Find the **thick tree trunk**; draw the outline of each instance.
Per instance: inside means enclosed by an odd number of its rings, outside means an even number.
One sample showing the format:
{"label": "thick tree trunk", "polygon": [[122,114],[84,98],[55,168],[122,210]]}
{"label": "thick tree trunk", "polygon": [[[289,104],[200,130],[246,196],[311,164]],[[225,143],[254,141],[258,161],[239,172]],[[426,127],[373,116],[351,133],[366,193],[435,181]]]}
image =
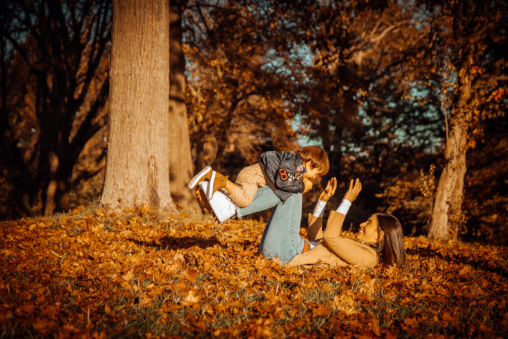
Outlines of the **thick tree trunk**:
{"label": "thick tree trunk", "polygon": [[450,129],[447,138],[447,142],[445,150],[446,165],[441,175],[438,186],[432,214],[432,220],[428,235],[433,238],[448,239],[452,233],[456,239],[458,232],[450,222],[450,217],[461,213],[461,206],[463,198],[464,177],[466,172],[466,160],[468,124],[468,120],[465,114],[457,113],[452,115],[450,122]]}
{"label": "thick tree trunk", "polygon": [[113,0],[113,13],[110,102],[108,148],[105,181],[101,204],[105,207],[116,210],[141,204],[145,204],[155,209],[175,210],[170,193],[169,180],[169,151],[170,146],[169,133],[169,57],[170,44],[169,29],[169,0]]}
{"label": "thick tree trunk", "polygon": [[193,167],[188,127],[187,118],[187,113],[185,101],[185,59],[183,51],[182,32],[182,24],[181,20],[183,9],[183,0],[171,0],[170,11],[170,62],[171,66],[170,73],[169,120],[170,118],[169,131],[169,135],[170,145],[169,149],[170,165],[170,187],[171,195],[178,204],[179,207],[200,213],[201,209],[193,192],[186,187],[193,176]]}

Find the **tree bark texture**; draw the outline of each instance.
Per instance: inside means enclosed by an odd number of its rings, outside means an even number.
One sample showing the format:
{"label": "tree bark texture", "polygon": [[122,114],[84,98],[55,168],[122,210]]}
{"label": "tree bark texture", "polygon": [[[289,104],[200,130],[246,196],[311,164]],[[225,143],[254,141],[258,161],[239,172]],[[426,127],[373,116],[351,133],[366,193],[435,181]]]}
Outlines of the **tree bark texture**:
{"label": "tree bark texture", "polygon": [[[463,197],[464,179],[466,171],[466,153],[468,146],[468,140],[467,136],[468,130],[468,121],[465,113],[460,113],[452,114],[450,121],[450,129],[448,133],[446,146],[444,154],[447,161],[446,165],[441,175],[438,186],[432,214],[432,220],[429,231],[429,237],[444,239],[450,238],[450,215],[460,213]],[[457,230],[451,230],[457,237]]]}
{"label": "tree bark texture", "polygon": [[175,210],[170,193],[169,176],[169,100],[170,48],[169,25],[169,0],[113,0],[112,52],[110,77],[111,81],[108,149],[104,189],[101,202],[103,206],[115,210],[145,204],[157,210]]}
{"label": "tree bark texture", "polygon": [[193,176],[193,168],[187,118],[187,108],[185,102],[185,88],[186,84],[185,75],[185,58],[183,50],[182,33],[182,16],[184,1],[180,0],[172,0],[170,6],[170,83],[169,106],[169,139],[170,145],[169,149],[170,165],[170,189],[172,198],[177,202],[179,207],[200,213],[201,209],[194,194],[187,186]]}

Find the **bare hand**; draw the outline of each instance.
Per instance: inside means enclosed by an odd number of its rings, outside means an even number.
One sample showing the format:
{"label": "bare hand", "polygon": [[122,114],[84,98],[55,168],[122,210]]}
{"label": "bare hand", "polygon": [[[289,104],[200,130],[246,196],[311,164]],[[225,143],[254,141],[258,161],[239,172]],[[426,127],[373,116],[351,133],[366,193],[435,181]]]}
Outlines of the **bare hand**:
{"label": "bare hand", "polygon": [[351,180],[349,188],[344,197],[344,198],[352,203],[357,197],[362,189],[362,186],[358,178],[357,177],[356,181],[353,186],[354,179]]}
{"label": "bare hand", "polygon": [[326,202],[333,196],[337,187],[337,182],[335,176],[328,181],[326,188],[322,191],[322,192],[319,197],[319,200]]}
{"label": "bare hand", "polygon": [[313,186],[312,182],[308,179],[307,178],[303,178],[302,180],[305,186],[305,188],[303,192],[304,193],[305,193],[311,190]]}

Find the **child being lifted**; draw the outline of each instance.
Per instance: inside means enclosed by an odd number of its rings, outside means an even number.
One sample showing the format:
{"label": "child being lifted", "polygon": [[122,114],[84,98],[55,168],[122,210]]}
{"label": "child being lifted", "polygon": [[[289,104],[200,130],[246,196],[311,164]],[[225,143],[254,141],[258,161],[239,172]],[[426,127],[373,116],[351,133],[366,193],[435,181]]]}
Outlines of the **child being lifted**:
{"label": "child being lifted", "polygon": [[188,187],[193,190],[199,183],[201,192],[205,195],[215,214],[221,222],[230,218],[233,214],[234,207],[226,206],[222,197],[214,198],[214,193],[223,189],[229,194],[229,198],[236,206],[241,208],[249,206],[252,202],[258,189],[268,185],[279,198],[284,202],[293,194],[308,192],[312,187],[312,180],[318,176],[327,175],[329,168],[329,160],[327,154],[322,148],[315,146],[302,147],[298,152],[280,152],[270,151],[263,154],[260,162],[242,169],[239,173],[235,182],[228,181],[228,177],[214,171],[208,166],[199,172],[190,182]]}

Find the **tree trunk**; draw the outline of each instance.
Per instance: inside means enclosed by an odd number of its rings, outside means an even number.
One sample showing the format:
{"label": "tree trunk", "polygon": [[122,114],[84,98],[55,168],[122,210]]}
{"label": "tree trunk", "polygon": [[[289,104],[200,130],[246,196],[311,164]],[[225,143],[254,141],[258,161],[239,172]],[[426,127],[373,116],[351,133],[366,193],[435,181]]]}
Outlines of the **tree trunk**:
{"label": "tree trunk", "polygon": [[200,140],[195,143],[196,154],[195,167],[197,171],[199,171],[208,165],[204,158],[205,154],[204,145],[205,147],[205,142],[204,142]]}
{"label": "tree trunk", "polygon": [[169,152],[170,170],[169,174],[171,195],[178,204],[179,207],[200,213],[201,209],[193,192],[186,187],[194,175],[187,119],[187,111],[185,101],[185,59],[183,51],[182,34],[182,16],[184,1],[180,0],[171,0],[170,9],[170,65],[171,63],[170,75],[169,118],[171,122],[169,125],[169,137],[170,143]]}
{"label": "tree trunk", "polygon": [[49,178],[48,184],[46,188],[45,201],[44,207],[45,211],[44,214],[46,217],[51,216],[56,207],[56,201],[55,201],[57,189],[58,184],[57,183],[56,173],[57,173],[59,165],[59,160],[56,154],[55,155],[52,151],[49,156],[49,174],[50,180]]}
{"label": "tree trunk", "polygon": [[104,189],[101,202],[102,206],[115,210],[142,204],[158,210],[176,211],[170,194],[169,175],[169,151],[170,146],[169,133],[169,76],[170,72],[169,45],[169,1],[161,0],[113,0],[113,14],[110,101],[108,149]]}
{"label": "tree trunk", "polygon": [[56,195],[56,211],[66,211],[70,209],[70,199],[71,183],[72,173],[75,161],[73,162],[69,161],[63,164],[60,164],[58,176],[58,183]]}
{"label": "tree trunk", "polygon": [[[332,177],[336,177],[340,178],[340,168],[342,157],[342,152],[341,148],[343,135],[343,128],[339,127],[338,124],[331,122],[327,119],[325,114],[324,118],[320,120],[320,126],[319,124],[321,139],[322,137],[323,147],[326,151],[329,159],[330,166],[328,174],[321,178],[321,184],[326,188],[327,183]],[[333,124],[337,126],[332,132],[329,128],[330,124]]]}
{"label": "tree trunk", "polygon": [[230,132],[232,126],[236,108],[237,108],[240,101],[238,98],[238,95],[235,95],[233,100],[228,110],[227,116],[226,120],[222,123],[218,129],[217,138],[217,152],[215,157],[212,163],[212,168],[217,168],[223,159],[223,155],[227,145]]}
{"label": "tree trunk", "polygon": [[468,124],[468,120],[466,114],[460,113],[455,113],[450,120],[450,130],[447,136],[447,142],[444,154],[447,161],[446,165],[441,175],[438,186],[432,214],[432,220],[429,231],[428,236],[436,238],[447,239],[452,233],[456,240],[459,231],[450,222],[452,218],[456,219],[461,212],[461,206],[463,198],[464,177],[466,172],[466,160]]}

